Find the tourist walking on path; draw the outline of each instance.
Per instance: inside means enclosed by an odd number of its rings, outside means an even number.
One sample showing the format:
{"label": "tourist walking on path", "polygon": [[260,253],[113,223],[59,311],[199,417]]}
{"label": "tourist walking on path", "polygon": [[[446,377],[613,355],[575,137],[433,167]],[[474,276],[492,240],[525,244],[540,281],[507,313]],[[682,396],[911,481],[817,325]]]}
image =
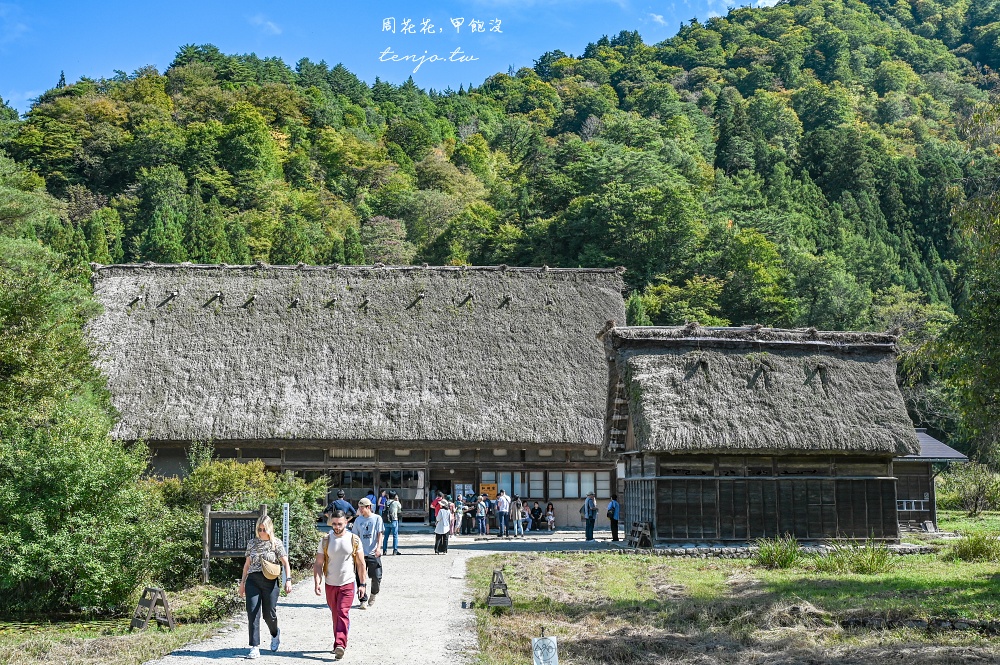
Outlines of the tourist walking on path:
{"label": "tourist walking on path", "polygon": [[487,534],[486,522],[488,510],[487,503],[486,504],[487,498],[485,494],[481,494],[478,498],[476,505],[476,517],[478,533],[481,537]]}
{"label": "tourist walking on path", "polygon": [[506,494],[505,490],[500,489],[496,503],[496,508],[498,524],[498,538],[502,538],[509,535],[509,530],[510,508],[511,504],[510,499]]}
{"label": "tourist walking on path", "polygon": [[350,624],[349,614],[355,592],[361,597],[367,585],[367,576],[364,556],[359,538],[347,530],[346,514],[341,510],[334,510],[328,522],[332,531],[321,539],[314,564],[315,595],[323,595],[324,587],[327,604],[331,610],[335,640],[333,652],[337,660],[343,658],[346,649]]}
{"label": "tourist walking on path", "polygon": [[281,541],[275,538],[272,519],[263,515],[256,523],[256,536],[249,540],[246,550],[246,558],[239,587],[239,595],[245,597],[248,620],[250,650],[247,657],[251,659],[259,658],[260,632],[260,619],[262,614],[271,635],[270,650],[275,651],[279,648],[280,638],[276,609],[280,590],[280,569],[274,579],[264,575],[263,569],[267,566],[270,575],[276,565],[284,568],[285,578],[284,590],[287,595],[291,590],[291,575],[288,558]]}
{"label": "tourist walking on path", "polygon": [[596,496],[594,492],[589,492],[581,510],[586,522],[586,540],[590,541],[594,540],[594,530],[597,514]]}
{"label": "tourist walking on path", "polygon": [[383,552],[388,551],[388,541],[391,533],[393,542],[393,555],[399,555],[398,543],[399,525],[399,519],[401,508],[401,504],[397,499],[397,493],[393,491],[388,494],[388,502],[383,512],[383,521],[385,530],[382,548]]}
{"label": "tourist walking on path", "polygon": [[382,575],[381,557],[382,553],[382,541],[384,530],[382,518],[373,512],[371,500],[366,497],[359,500],[359,510],[360,514],[351,525],[351,531],[360,538],[363,550],[364,560],[370,587],[367,594],[360,594],[360,609],[364,610],[375,604],[375,598],[379,592]]}
{"label": "tourist walking on path", "polygon": [[620,505],[617,499],[617,495],[612,495],[611,500],[608,505],[607,510],[607,516],[610,521],[613,542],[619,542],[619,536]]}
{"label": "tourist walking on path", "polygon": [[451,506],[447,501],[443,501],[439,507],[437,518],[437,523],[435,529],[435,545],[434,550],[435,554],[447,554],[449,534],[451,529],[451,519],[452,515]]}
{"label": "tourist walking on path", "polygon": [[328,505],[324,511],[327,521],[334,510],[340,510],[344,512],[348,522],[356,516],[356,511],[349,501],[345,500],[345,491],[341,489],[337,493],[337,498]]}
{"label": "tourist walking on path", "polygon": [[[387,490],[382,490],[379,496],[377,504],[375,511],[377,515],[383,515],[385,509],[389,501],[388,496]],[[384,516],[383,517],[383,521],[385,521]]]}

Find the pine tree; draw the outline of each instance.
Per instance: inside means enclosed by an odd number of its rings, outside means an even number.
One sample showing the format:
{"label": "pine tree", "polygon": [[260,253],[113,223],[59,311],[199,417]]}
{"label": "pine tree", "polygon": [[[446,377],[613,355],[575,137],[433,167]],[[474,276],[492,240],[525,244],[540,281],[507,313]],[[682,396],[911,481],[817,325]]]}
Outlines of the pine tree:
{"label": "pine tree", "polygon": [[276,265],[292,265],[301,262],[310,264],[315,262],[315,256],[305,231],[302,219],[296,214],[286,216],[284,223],[278,230],[273,240],[269,258],[270,263]]}
{"label": "pine tree", "polygon": [[152,223],[140,242],[140,249],[141,259],[162,263],[181,263],[187,258],[183,243],[183,218],[177,211],[169,207],[159,208],[154,215]]}
{"label": "pine tree", "polygon": [[630,295],[627,301],[626,320],[628,326],[651,326],[652,322],[645,309],[644,304],[640,295],[637,291],[633,291]]}
{"label": "pine tree", "polygon": [[107,241],[108,237],[104,222],[104,216],[99,209],[86,218],[81,224],[88,245],[90,260],[102,264],[111,264],[113,261],[109,250]]}
{"label": "pine tree", "polygon": [[226,222],[222,208],[215,197],[207,209],[201,200],[200,187],[195,185],[189,198],[187,221],[188,228],[186,245],[189,259],[197,263],[207,264],[228,263],[232,261],[232,254],[226,231]]}
{"label": "pine tree", "polygon": [[364,265],[366,261],[358,229],[353,226],[349,226],[345,234],[344,245],[344,263],[348,265]]}
{"label": "pine tree", "polygon": [[56,85],[56,89],[62,89],[68,86],[67,85],[64,71],[61,71],[59,79]]}
{"label": "pine tree", "polygon": [[[241,265],[245,265],[249,264],[251,259],[250,252],[247,242],[247,235],[246,228],[239,219],[231,219],[226,221],[226,232],[228,243],[230,250],[230,261],[234,264]],[[213,202],[221,209],[217,200],[213,199]]]}

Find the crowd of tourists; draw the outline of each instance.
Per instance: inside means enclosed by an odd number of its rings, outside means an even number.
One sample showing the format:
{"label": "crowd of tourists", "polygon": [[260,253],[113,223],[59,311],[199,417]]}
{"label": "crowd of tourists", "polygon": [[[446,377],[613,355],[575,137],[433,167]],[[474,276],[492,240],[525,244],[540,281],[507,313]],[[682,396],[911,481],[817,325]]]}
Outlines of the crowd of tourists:
{"label": "crowd of tourists", "polygon": [[[356,595],[362,611],[375,605],[382,579],[382,558],[392,537],[392,555],[399,555],[399,524],[402,506],[395,491],[383,491],[377,498],[373,492],[358,501],[357,509],[346,499],[344,490],[339,490],[336,498],[325,509],[323,514],[331,531],[320,539],[314,562],[314,591],[317,596],[324,596],[332,615],[335,659],[342,659],[346,651],[350,622],[349,613]],[[550,501],[544,511],[537,500],[530,506],[517,495],[509,496],[501,489],[494,501],[486,494],[460,496],[456,499],[437,491],[429,512],[435,535],[434,554],[448,554],[449,537],[457,533],[489,537],[491,518],[496,520],[496,537],[523,537],[527,531],[555,531],[555,508]],[[246,600],[250,649],[247,658],[260,658],[260,620],[264,621],[271,636],[270,649],[277,652],[281,641],[277,615],[277,602],[282,585],[286,594],[291,592],[291,573],[287,554],[281,541],[276,538],[271,517],[263,516],[257,521],[256,534],[248,543],[239,592]],[[586,524],[586,540],[592,540],[598,509],[595,494],[590,491],[579,511]],[[611,523],[613,540],[617,541],[620,506],[614,495],[607,507],[607,516]]]}

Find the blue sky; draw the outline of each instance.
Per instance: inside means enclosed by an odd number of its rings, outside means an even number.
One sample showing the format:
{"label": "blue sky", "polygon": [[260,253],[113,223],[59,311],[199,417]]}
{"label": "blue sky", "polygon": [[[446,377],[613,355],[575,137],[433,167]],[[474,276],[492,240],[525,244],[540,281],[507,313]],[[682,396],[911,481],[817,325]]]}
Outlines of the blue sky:
{"label": "blue sky", "polygon": [[[280,57],[291,66],[302,57],[333,64],[341,62],[369,84],[377,77],[399,83],[411,75],[422,88],[477,84],[494,72],[530,65],[542,52],[559,49],[578,56],[587,43],[623,30],[638,30],[647,43],[655,43],[675,34],[682,21],[722,14],[735,4],[748,4],[751,0],[477,0],[428,2],[315,0],[267,1],[174,0],[154,5],[116,0],[0,0],[0,97],[22,112],[28,110],[30,100],[55,84],[62,70],[70,83],[82,76],[111,77],[116,69],[129,72],[148,64],[164,71],[181,45],[213,43],[226,53],[250,53]],[[396,33],[383,29],[383,19],[394,18]],[[414,33],[402,32],[405,19],[410,19]],[[473,31],[473,21],[482,21],[482,30]],[[426,32],[419,31],[427,20]]]}

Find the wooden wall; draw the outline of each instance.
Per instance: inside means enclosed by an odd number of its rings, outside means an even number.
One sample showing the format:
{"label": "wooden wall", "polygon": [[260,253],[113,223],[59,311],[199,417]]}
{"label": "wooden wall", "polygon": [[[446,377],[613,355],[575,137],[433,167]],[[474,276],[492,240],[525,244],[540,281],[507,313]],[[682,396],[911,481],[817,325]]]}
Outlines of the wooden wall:
{"label": "wooden wall", "polygon": [[644,455],[626,456],[626,521],[652,521],[657,541],[744,541],[787,534],[803,540],[838,538],[898,540],[896,483],[889,458],[820,455],[797,456]]}

